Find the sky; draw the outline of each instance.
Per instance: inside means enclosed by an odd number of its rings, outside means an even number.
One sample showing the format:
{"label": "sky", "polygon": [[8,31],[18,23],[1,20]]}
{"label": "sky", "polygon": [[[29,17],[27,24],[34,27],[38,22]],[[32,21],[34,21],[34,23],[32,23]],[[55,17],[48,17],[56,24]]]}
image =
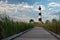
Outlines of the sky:
{"label": "sky", "polygon": [[53,18],[58,19],[59,19],[60,11],[60,0],[0,0],[0,14],[5,14],[12,18],[14,21],[24,21],[29,22],[30,19],[32,19],[37,22],[38,20],[38,16],[39,10],[38,9],[40,5],[42,9],[41,8],[42,20],[44,23],[46,20],[50,20],[50,22]]}

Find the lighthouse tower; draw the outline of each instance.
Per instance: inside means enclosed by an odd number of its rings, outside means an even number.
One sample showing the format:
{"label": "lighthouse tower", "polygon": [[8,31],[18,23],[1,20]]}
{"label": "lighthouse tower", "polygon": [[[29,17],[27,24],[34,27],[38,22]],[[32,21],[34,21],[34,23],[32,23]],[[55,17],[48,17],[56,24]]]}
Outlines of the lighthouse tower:
{"label": "lighthouse tower", "polygon": [[42,18],[41,11],[41,7],[39,5],[39,10],[38,8],[39,12],[38,16],[39,14],[38,18],[38,21],[41,22],[42,22]]}

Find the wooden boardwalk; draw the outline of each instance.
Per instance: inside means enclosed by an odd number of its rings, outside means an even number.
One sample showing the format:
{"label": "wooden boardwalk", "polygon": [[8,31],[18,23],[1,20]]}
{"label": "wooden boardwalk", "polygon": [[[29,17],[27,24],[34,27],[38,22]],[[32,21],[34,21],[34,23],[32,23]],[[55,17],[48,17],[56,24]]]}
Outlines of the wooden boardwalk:
{"label": "wooden boardwalk", "polygon": [[44,29],[41,27],[36,27],[31,30],[18,37],[13,40],[59,40],[57,38],[52,35]]}

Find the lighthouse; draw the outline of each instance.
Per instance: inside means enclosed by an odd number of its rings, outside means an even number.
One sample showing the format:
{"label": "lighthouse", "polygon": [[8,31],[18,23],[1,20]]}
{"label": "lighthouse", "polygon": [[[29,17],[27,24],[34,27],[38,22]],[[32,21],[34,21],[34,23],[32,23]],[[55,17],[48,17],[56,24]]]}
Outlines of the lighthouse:
{"label": "lighthouse", "polygon": [[41,7],[39,5],[38,11],[39,9],[38,18],[38,22],[42,22],[42,18],[41,11]]}

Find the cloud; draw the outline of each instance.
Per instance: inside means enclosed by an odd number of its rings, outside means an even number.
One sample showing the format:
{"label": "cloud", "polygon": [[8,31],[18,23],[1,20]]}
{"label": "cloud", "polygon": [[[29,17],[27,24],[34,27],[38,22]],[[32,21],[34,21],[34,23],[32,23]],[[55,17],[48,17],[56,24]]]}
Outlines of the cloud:
{"label": "cloud", "polygon": [[55,15],[59,16],[60,14],[60,10],[54,10],[48,15]]}
{"label": "cloud", "polygon": [[[41,6],[43,12],[44,9],[45,11],[45,6],[43,5],[38,5],[40,4],[35,3],[32,5],[27,4],[29,3],[26,3],[22,2],[24,3],[12,4],[8,4],[8,1],[2,2],[4,1],[0,1],[0,14],[6,14],[11,17],[14,21],[24,21],[28,22],[30,19],[34,19],[34,21],[38,21],[38,14],[36,14],[40,11],[38,10],[39,6]],[[50,20],[54,18],[58,18],[57,17],[56,15],[52,16],[54,15],[49,15],[52,13],[45,13],[43,14],[42,12],[42,17],[43,21],[48,20]],[[53,2],[52,5],[50,2],[49,6],[52,6]],[[55,4],[54,3],[54,5],[55,5]]]}
{"label": "cloud", "polygon": [[50,7],[58,7],[56,6],[60,7],[60,4],[58,3],[52,2],[47,5]]}
{"label": "cloud", "polygon": [[52,21],[50,20],[54,19],[58,19],[60,18],[55,15],[43,14],[42,18],[43,20],[44,23],[46,20]]}
{"label": "cloud", "polygon": [[20,21],[29,22],[30,19],[35,19],[30,17],[29,17],[25,15],[20,15],[16,16],[10,16],[12,20],[13,19],[15,21]]}
{"label": "cloud", "polygon": [[60,12],[60,10],[53,10],[47,13],[41,14],[43,15],[42,18],[44,22],[47,20],[51,21],[53,19],[59,20]]}
{"label": "cloud", "polygon": [[32,5],[27,4],[29,3],[24,3],[24,2],[17,4],[9,4],[7,0],[4,2],[5,1],[0,1],[0,14],[6,14],[12,18],[13,20],[18,21],[16,20],[20,21],[18,20],[25,21],[29,21],[30,19],[34,19],[36,22],[37,20],[36,19],[38,19],[33,16],[38,13],[39,10],[38,9],[39,6],[41,6],[42,10],[45,10],[45,6],[43,5],[39,5],[35,3]]}

